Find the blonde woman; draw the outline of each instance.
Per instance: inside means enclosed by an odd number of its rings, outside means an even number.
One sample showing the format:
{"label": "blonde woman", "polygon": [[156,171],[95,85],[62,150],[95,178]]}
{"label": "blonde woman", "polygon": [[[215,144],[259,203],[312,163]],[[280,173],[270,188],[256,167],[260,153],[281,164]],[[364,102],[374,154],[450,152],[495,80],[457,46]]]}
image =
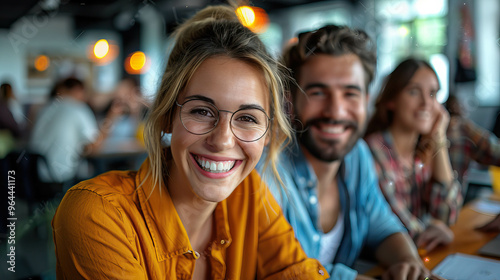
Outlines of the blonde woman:
{"label": "blonde woman", "polygon": [[449,116],[443,106],[437,102],[436,97],[439,87],[437,75],[431,66],[425,61],[411,58],[400,63],[388,77],[377,100],[374,114],[368,125],[365,138],[373,154],[379,177],[379,185],[390,206],[406,227],[418,246],[430,250],[441,244],[447,244],[453,240],[453,234],[448,226],[454,222],[462,202],[461,188],[452,171],[448,151],[448,141],[446,137],[446,131],[449,121]]}
{"label": "blonde woman", "polygon": [[[270,151],[268,161],[272,167],[281,146],[291,132],[282,109],[282,93],[283,83],[277,63],[266,53],[264,46],[257,36],[239,23],[233,9],[223,6],[205,8],[177,30],[176,43],[171,53],[158,95],[147,121],[145,136],[149,157],[137,172],[110,172],[79,184],[69,190],[58,209],[53,221],[53,233],[56,247],[58,279],[325,279],[328,275],[318,261],[307,258],[271,194],[266,190],[254,168],[267,144]],[[164,133],[172,133],[171,146],[167,148],[160,145]]]}

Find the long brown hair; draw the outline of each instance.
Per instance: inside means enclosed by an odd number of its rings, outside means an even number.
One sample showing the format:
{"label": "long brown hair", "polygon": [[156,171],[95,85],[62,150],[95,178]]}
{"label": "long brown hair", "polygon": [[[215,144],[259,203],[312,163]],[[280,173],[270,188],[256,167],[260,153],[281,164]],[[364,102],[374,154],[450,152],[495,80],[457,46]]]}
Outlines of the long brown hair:
{"label": "long brown hair", "polygon": [[[383,131],[389,128],[393,121],[394,115],[392,110],[388,109],[388,104],[392,101],[396,100],[399,95],[402,94],[403,90],[408,84],[418,70],[423,67],[430,69],[438,79],[436,72],[428,62],[422,59],[408,58],[399,64],[392,73],[388,75],[378,96],[375,105],[375,111],[368,124],[366,129],[365,138],[371,134],[376,132]],[[416,149],[417,149],[417,153],[424,161],[428,159],[428,151],[432,149],[430,141],[420,141],[423,139],[419,139]]]}

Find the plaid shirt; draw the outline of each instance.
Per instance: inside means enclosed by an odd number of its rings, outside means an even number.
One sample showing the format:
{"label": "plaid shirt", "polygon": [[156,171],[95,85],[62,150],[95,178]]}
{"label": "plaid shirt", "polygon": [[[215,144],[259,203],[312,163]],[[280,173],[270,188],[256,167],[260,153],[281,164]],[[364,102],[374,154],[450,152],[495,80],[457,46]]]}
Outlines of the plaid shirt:
{"label": "plaid shirt", "polygon": [[413,170],[409,170],[404,169],[393,146],[393,138],[389,131],[374,133],[368,136],[366,140],[372,152],[376,164],[376,168],[379,176],[379,185],[386,199],[390,204],[392,209],[399,217],[408,230],[410,235],[414,237],[426,229],[432,217],[440,220],[448,224],[454,223],[457,217],[457,213],[462,202],[461,187],[459,182],[455,180],[447,184],[441,182],[437,182],[432,179],[432,170],[416,156],[414,161]]}
{"label": "plaid shirt", "polygon": [[478,126],[471,121],[460,117],[452,117],[447,131],[447,137],[450,142],[450,147],[449,151],[452,167],[457,174],[459,180],[462,182],[463,177],[467,170],[470,162],[473,160],[481,164],[488,165],[500,165],[500,144],[499,139],[490,132]]}

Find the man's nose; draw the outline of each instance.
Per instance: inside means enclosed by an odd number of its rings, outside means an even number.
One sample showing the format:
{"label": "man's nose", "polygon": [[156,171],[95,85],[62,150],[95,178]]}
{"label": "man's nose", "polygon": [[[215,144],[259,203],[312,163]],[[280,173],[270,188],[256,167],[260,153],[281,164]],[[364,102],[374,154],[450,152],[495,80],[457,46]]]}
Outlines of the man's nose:
{"label": "man's nose", "polygon": [[332,94],[327,100],[324,104],[323,107],[323,112],[324,116],[333,119],[343,119],[347,115],[347,111],[346,104],[342,97],[337,94]]}

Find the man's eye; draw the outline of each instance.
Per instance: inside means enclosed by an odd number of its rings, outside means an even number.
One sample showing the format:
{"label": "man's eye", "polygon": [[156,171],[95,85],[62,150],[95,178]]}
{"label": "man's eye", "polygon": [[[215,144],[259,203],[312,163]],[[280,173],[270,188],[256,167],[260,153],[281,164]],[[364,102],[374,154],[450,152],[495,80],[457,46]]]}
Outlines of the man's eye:
{"label": "man's eye", "polygon": [[308,93],[308,96],[323,96],[325,95],[323,91],[312,91]]}

